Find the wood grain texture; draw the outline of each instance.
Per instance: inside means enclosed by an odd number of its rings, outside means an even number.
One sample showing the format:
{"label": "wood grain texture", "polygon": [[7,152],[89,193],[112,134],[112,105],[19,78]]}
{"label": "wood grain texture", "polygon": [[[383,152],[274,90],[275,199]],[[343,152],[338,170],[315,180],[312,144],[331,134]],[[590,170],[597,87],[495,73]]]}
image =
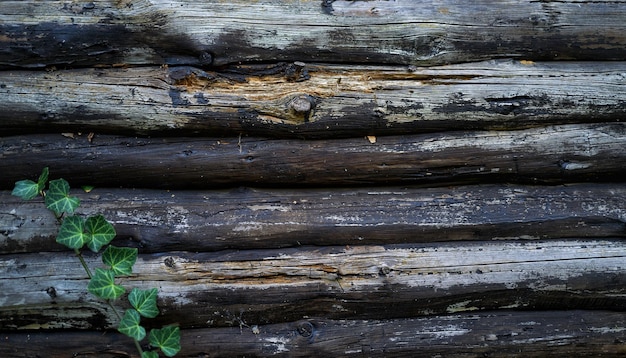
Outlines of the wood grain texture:
{"label": "wood grain texture", "polygon": [[[330,319],[378,319],[401,318],[507,309],[597,309],[620,310],[626,303],[626,275],[621,267],[626,256],[626,244],[621,240],[593,240],[572,239],[518,242],[493,242],[352,246],[301,247],[288,249],[223,251],[214,253],[162,252],[152,255],[140,255],[133,269],[133,277],[118,279],[122,285],[143,289],[158,287],[161,315],[145,323],[150,326],[176,322],[183,328],[194,328],[281,323],[312,317],[324,317]],[[116,316],[106,304],[84,290],[89,281],[73,252],[6,255],[1,256],[0,288],[3,295],[0,312],[0,330],[75,328],[84,329],[111,328],[116,325]],[[99,258],[88,255],[86,264],[93,268],[102,265]]]}
{"label": "wood grain texture", "polygon": [[[118,230],[114,244],[139,248],[140,255],[132,276],[120,280],[129,287],[158,288],[160,317],[142,322],[149,328],[173,323],[182,327],[182,357],[280,356],[465,357],[624,356],[626,336],[626,240],[626,123],[626,1],[443,0],[439,1],[261,0],[182,0],[10,1],[0,6],[0,357],[132,357],[136,353],[131,341],[113,331],[118,319],[110,307],[86,292],[87,278],[74,254],[54,242],[59,224],[39,201],[24,202],[9,194],[15,180],[34,178],[49,165],[52,178],[63,177],[74,186],[96,185],[92,192],[72,191],[81,199],[80,215],[104,214]],[[98,256],[85,254],[91,268],[102,266]]]}
{"label": "wood grain texture", "polygon": [[41,132],[85,132],[175,136],[188,135],[203,136],[251,134],[274,137],[320,138],[417,133],[456,129],[519,129],[533,126],[566,123],[622,121],[626,115],[625,62],[540,62],[502,60],[426,68],[399,66],[370,66],[279,63],[260,65],[238,65],[211,71],[192,67],[60,70],[51,72],[17,71],[0,71],[0,96],[2,135]]}
{"label": "wood grain texture", "polygon": [[[550,355],[574,354],[589,357],[624,357],[624,314],[615,312],[595,311],[536,311],[516,312],[505,311],[500,312],[463,314],[392,320],[334,320],[314,318],[278,324],[257,325],[258,334],[254,334],[250,325],[222,328],[187,329],[182,331],[180,357],[196,358],[245,356],[266,357],[318,357],[322,356],[375,357],[431,357],[441,355],[457,358],[467,358],[479,356],[500,357],[543,357]],[[36,356],[44,350],[49,358],[63,358],[72,355],[109,358],[132,355],[135,349],[130,341],[112,332],[85,332],[62,331],[58,332],[2,332],[4,344],[0,346],[2,357],[17,358]]]}
{"label": "wood grain texture", "polygon": [[389,1],[354,1],[342,0],[292,1],[276,0],[250,3],[244,0],[226,2],[197,0],[171,1],[152,0],[120,1],[107,0],[84,3],[69,3],[65,1],[3,1],[0,62],[5,67],[85,66],[122,64],[221,65],[242,62],[308,61],[363,63],[423,64],[429,65],[472,61],[506,57],[534,60],[625,60],[626,28],[624,23],[625,5],[624,1],[561,1],[557,2],[519,1],[468,1],[452,0],[438,1],[436,5],[409,0]]}
{"label": "wood grain texture", "polygon": [[[624,236],[626,217],[626,191],[622,183],[544,187],[488,185],[448,188],[415,189],[396,187],[349,189],[280,190],[240,189],[220,191],[173,191],[96,189],[89,194],[74,192],[81,200],[80,214],[87,215],[101,213],[116,226],[120,244],[140,247],[142,252],[193,251],[295,247],[302,245],[352,245],[507,239],[551,239],[572,237],[603,238]],[[54,217],[38,201],[24,202],[5,191],[0,193],[2,226],[0,230],[0,253],[59,250],[60,246],[53,242],[58,228]]]}
{"label": "wood grain texture", "polygon": [[86,133],[68,138],[60,134],[0,137],[0,188],[11,189],[16,181],[26,178],[36,179],[43,167],[48,166],[54,177],[62,177],[76,185],[117,186],[171,189],[206,189],[238,186],[277,187],[396,185],[419,185],[442,186],[454,184],[501,182],[541,184],[551,184],[586,181],[621,181],[626,173],[626,123],[599,123],[543,127],[517,131],[461,131],[433,134],[324,140],[273,140],[257,137],[177,138],[144,138],[105,136],[97,135],[90,139]]}

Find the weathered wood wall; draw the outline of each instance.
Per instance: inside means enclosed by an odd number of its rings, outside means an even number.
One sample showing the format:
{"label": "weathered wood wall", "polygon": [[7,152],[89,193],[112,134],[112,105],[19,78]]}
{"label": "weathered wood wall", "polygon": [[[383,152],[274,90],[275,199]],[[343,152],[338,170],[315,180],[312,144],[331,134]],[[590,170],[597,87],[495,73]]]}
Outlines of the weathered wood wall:
{"label": "weathered wood wall", "polygon": [[[245,356],[366,356],[527,357],[553,355],[624,356],[626,335],[625,316],[626,156],[626,1],[440,1],[435,4],[412,1],[200,1],[116,0],[112,1],[3,1],[0,5],[0,350],[2,357],[132,356],[135,350],[130,341],[111,330],[117,320],[109,307],[87,294],[85,277],[72,254],[53,242],[58,224],[39,202],[22,202],[9,194],[15,180],[35,178],[44,166],[73,185],[97,185],[91,193],[75,192],[81,199],[80,214],[103,213],[117,227],[116,243],[141,249],[135,275],[126,281],[136,287],[159,287],[162,314],[153,324],[179,323],[184,357]],[[97,257],[86,258],[95,267]]]}

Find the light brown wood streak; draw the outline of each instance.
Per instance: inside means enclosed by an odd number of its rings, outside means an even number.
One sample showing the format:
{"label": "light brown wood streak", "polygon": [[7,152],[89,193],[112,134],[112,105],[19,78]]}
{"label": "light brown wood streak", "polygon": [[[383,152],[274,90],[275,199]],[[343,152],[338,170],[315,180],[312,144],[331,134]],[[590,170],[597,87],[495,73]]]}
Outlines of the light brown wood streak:
{"label": "light brown wood streak", "polygon": [[[5,133],[12,134],[36,131],[72,130],[84,132],[113,133],[217,135],[246,133],[260,135],[300,137],[346,137],[407,133],[468,128],[501,129],[516,129],[549,124],[623,120],[626,109],[622,99],[626,97],[623,74],[626,70],[622,62],[592,63],[531,63],[499,61],[427,68],[352,66],[309,64],[308,79],[293,83],[284,76],[290,65],[268,66],[240,66],[224,72],[209,72],[190,67],[71,70],[46,73],[11,71],[0,72],[0,104],[9,110],[0,114]],[[310,102],[311,110],[304,112],[294,111],[292,104],[298,97]]]}

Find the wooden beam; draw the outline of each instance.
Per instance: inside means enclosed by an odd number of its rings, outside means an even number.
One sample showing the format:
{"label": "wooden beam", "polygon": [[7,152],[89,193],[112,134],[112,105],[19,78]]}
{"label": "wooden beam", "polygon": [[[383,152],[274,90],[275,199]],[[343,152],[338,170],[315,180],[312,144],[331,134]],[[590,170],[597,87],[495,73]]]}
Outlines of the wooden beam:
{"label": "wooden beam", "polygon": [[[244,356],[266,357],[279,356],[316,356],[425,357],[441,355],[466,358],[479,356],[502,357],[544,357],[548,355],[560,356],[571,354],[593,357],[622,357],[624,353],[623,336],[626,323],[623,313],[599,311],[539,311],[509,312],[505,311],[389,320],[335,320],[311,318],[293,322],[255,326],[243,322],[241,327],[235,322],[235,327],[191,329],[182,330],[180,357],[221,357]],[[0,345],[0,354],[7,358],[34,356],[45,351],[48,358],[62,358],[72,355],[84,357],[114,357],[134,355],[134,347],[129,339],[115,332],[73,331],[51,332],[3,332],[2,336],[4,344]]]}
{"label": "wooden beam", "polygon": [[[522,186],[480,186],[420,189],[389,187],[350,189],[268,190],[243,188],[219,191],[184,191],[104,189],[99,187],[89,193],[72,192],[81,199],[80,214],[86,215],[104,214],[115,226],[120,244],[140,247],[142,252],[197,251],[232,249],[254,249],[292,247],[302,245],[347,245],[438,242],[464,240],[547,239],[575,237],[623,237],[626,219],[626,189],[619,183],[544,187]],[[60,250],[61,246],[54,243],[58,227],[52,214],[38,201],[24,202],[3,190],[0,194],[0,223],[0,253]]]}
{"label": "wooden beam", "polygon": [[[314,316],[332,319],[382,319],[505,309],[597,309],[620,310],[626,303],[626,278],[621,267],[626,257],[626,245],[623,240],[572,239],[562,240],[387,245],[381,246],[349,246],[305,247],[264,250],[247,250],[195,253],[178,251],[139,256],[132,277],[119,279],[124,286],[144,289],[158,287],[161,314],[148,325],[178,322],[182,327],[231,326],[243,322],[249,325],[286,322]],[[0,324],[5,330],[74,328],[87,329],[112,328],[117,317],[106,304],[87,292],[88,279],[74,252],[1,255],[0,287],[3,294]],[[91,268],[102,266],[99,258],[87,255],[87,263]]]}
{"label": "wooden beam", "polygon": [[495,61],[428,68],[400,66],[358,66],[284,63],[267,65],[242,65],[211,71],[191,67],[108,69],[88,69],[46,72],[28,71],[0,71],[0,121],[3,135],[39,132],[83,132],[177,136],[184,135],[205,136],[250,134],[277,137],[320,138],[417,133],[457,129],[518,129],[547,124],[622,121],[626,114],[626,90],[623,84],[626,62],[567,62]]}
{"label": "wooden beam", "polygon": [[75,185],[116,186],[173,189],[203,189],[244,185],[265,187],[280,186],[301,187],[316,186],[415,185],[440,186],[458,184],[499,182],[547,184],[587,181],[620,181],[626,173],[626,144],[626,123],[601,123],[597,124],[564,125],[505,132],[487,131],[464,131],[406,136],[374,137],[310,141],[294,140],[270,140],[256,137],[172,138],[141,138],[67,133],[65,137],[60,134],[0,137],[0,188],[12,189],[16,180],[36,179],[43,167],[48,166],[54,178],[61,176]]}
{"label": "wooden beam", "polygon": [[626,46],[626,25],[623,20],[625,12],[623,1],[561,1],[557,2],[521,1],[481,1],[443,0],[435,4],[410,0],[386,1],[353,1],[345,0],[291,1],[275,0],[253,3],[243,0],[225,2],[200,0],[158,1],[97,0],[86,3],[68,3],[64,1],[19,1],[3,1],[0,64],[5,67],[25,67],[38,68],[48,66],[140,65],[155,64],[217,66],[242,62],[304,61],[411,64],[430,65],[472,61],[506,57],[533,60],[626,60],[623,50]]}

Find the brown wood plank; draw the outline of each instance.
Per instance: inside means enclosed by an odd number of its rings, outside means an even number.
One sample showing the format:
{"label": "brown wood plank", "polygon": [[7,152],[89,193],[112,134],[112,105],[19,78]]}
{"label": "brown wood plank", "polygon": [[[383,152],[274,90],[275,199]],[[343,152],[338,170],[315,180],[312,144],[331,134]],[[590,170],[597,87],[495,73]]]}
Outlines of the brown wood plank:
{"label": "brown wood plank", "polygon": [[0,113],[1,135],[40,132],[80,132],[205,136],[250,134],[268,136],[319,138],[418,133],[456,129],[516,129],[547,124],[622,121],[626,114],[626,92],[623,75],[626,71],[626,62],[566,62],[494,61],[427,68],[400,66],[362,66],[303,64],[301,68],[292,63],[246,66],[234,66],[216,71],[205,71],[191,67],[111,69],[87,69],[49,72],[25,71],[0,71],[0,107],[5,109]]}
{"label": "brown wood plank", "polygon": [[[116,226],[120,244],[140,247],[143,252],[164,252],[174,250],[202,251],[291,247],[301,245],[338,245],[377,244],[506,239],[543,239],[577,237],[624,237],[626,190],[622,183],[546,187],[520,186],[482,186],[418,189],[391,187],[348,189],[281,190],[241,189],[217,191],[180,191],[96,189],[88,194],[74,191],[81,201],[80,215],[102,214]],[[54,240],[58,228],[53,216],[39,200],[25,202],[3,190],[0,194],[0,253],[60,250]]]}
{"label": "brown wood plank", "polygon": [[[501,312],[466,314],[390,320],[333,320],[312,318],[288,323],[262,325],[254,327],[247,325],[225,328],[210,328],[182,330],[180,357],[231,357],[235,356],[276,357],[364,356],[373,357],[431,357],[439,355],[463,358],[480,356],[497,357],[536,357],[573,355],[589,357],[624,357],[624,314],[619,312],[591,311],[543,311]],[[126,357],[135,355],[134,346],[127,338],[114,332],[72,331],[32,332],[3,332],[0,354],[7,358],[39,356],[44,351],[49,358],[64,358],[70,355],[85,357]],[[258,334],[253,333],[253,329],[258,329]]]}
{"label": "brown wood plank", "polygon": [[561,1],[557,2],[521,1],[472,1],[452,0],[438,1],[436,5],[409,0],[387,1],[351,1],[347,0],[293,1],[276,0],[251,3],[245,0],[224,2],[199,0],[172,1],[122,0],[96,0],[84,4],[61,1],[3,1],[0,65],[25,67],[113,65],[118,64],[160,64],[219,65],[242,62],[293,61],[316,61],[361,63],[440,64],[508,57],[527,59],[572,60],[625,60],[626,32],[624,1]]}
{"label": "brown wood plank", "polygon": [[[177,322],[183,327],[229,326],[239,321],[257,325],[298,320],[307,317],[322,317],[332,319],[383,319],[503,309],[596,309],[621,310],[626,302],[626,276],[621,267],[626,256],[626,243],[622,240],[569,240],[417,244],[375,246],[305,247],[286,249],[225,251],[210,253],[167,252],[151,255],[141,255],[134,267],[134,276],[120,280],[124,286],[143,288],[157,287],[162,314],[147,325]],[[77,258],[70,252],[1,255],[0,290],[3,294],[0,325],[3,330],[76,328],[87,329],[110,328],[117,319],[109,307],[86,291],[88,280]],[[99,258],[87,256],[87,264],[92,268],[102,266]]]}

